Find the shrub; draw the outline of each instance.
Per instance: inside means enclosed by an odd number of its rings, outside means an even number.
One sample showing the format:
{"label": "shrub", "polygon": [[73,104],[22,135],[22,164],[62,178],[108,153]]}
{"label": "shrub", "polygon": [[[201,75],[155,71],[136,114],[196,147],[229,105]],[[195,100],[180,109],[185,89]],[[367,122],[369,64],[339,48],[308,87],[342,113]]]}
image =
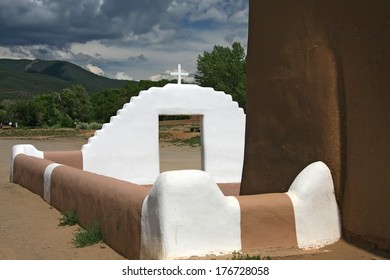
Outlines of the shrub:
{"label": "shrub", "polygon": [[89,129],[96,130],[100,129],[102,128],[102,124],[95,122],[93,122],[89,124]]}
{"label": "shrub", "polygon": [[188,144],[193,147],[196,146],[200,146],[201,144],[201,138],[200,136],[196,136],[188,139],[181,140],[186,144]]}
{"label": "shrub", "polygon": [[71,226],[75,225],[78,221],[78,217],[76,211],[74,210],[72,210],[68,212],[62,215],[63,216],[59,219],[60,221],[59,226],[67,226],[65,225]]}
{"label": "shrub", "polygon": [[233,251],[235,252],[231,253],[233,254],[232,260],[271,260],[272,258],[268,256],[264,257],[261,257],[261,255],[253,255],[245,254],[245,255],[240,252]]}
{"label": "shrub", "polygon": [[73,243],[76,247],[81,248],[79,247],[84,247],[99,243],[99,242],[103,241],[103,236],[101,232],[100,225],[97,223],[93,224],[90,228],[86,230],[81,228],[78,229],[74,236]]}
{"label": "shrub", "polygon": [[77,124],[77,128],[83,130],[89,130],[87,129],[97,130],[102,128],[102,124],[95,122],[91,122],[93,123],[81,123]]}
{"label": "shrub", "polygon": [[89,124],[87,123],[79,123],[77,126],[78,129],[87,130],[89,128]]}

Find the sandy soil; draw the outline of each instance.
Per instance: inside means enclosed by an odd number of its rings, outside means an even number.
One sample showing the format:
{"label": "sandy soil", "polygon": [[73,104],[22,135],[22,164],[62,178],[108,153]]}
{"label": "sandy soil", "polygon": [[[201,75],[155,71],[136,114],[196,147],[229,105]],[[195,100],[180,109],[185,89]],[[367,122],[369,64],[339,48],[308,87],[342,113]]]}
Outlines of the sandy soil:
{"label": "sandy soil", "polygon": [[66,227],[62,227],[58,226],[61,215],[58,211],[46,203],[43,199],[18,185],[9,182],[10,158],[11,147],[16,144],[31,143],[41,150],[71,150],[80,149],[85,140],[24,140],[0,139],[0,259],[75,259],[122,259],[124,258],[104,244],[100,244],[84,248],[76,248],[72,243],[73,235],[77,230],[78,226]]}
{"label": "sandy soil", "polygon": [[[37,260],[62,259],[101,259],[106,260],[125,259],[105,244],[99,244],[83,248],[75,248],[72,243],[73,235],[77,230],[78,226],[66,227],[57,226],[61,215],[58,211],[46,203],[43,199],[18,185],[9,182],[10,158],[11,147],[16,144],[23,144],[27,143],[35,145],[38,149],[47,151],[52,150],[78,150],[87,140],[73,139],[29,140],[24,140],[1,138],[0,143],[0,259],[12,259],[16,260],[31,259]],[[342,240],[335,244],[319,250],[306,251],[294,249],[281,250],[275,249],[249,253],[272,257],[276,259],[359,259],[365,260],[389,258],[389,255],[382,255],[355,247]],[[162,170],[187,169],[200,169],[200,147],[177,146],[162,142],[160,152],[162,160],[161,165]],[[226,259],[231,256],[208,256],[209,259]]]}

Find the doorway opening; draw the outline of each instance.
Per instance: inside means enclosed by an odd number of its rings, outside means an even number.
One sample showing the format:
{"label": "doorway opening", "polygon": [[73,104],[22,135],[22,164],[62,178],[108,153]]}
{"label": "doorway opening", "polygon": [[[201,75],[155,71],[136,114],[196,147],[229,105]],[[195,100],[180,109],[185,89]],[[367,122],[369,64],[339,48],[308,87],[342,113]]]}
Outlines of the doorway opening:
{"label": "doorway opening", "polygon": [[173,170],[183,170],[188,169],[203,170],[202,161],[202,127],[203,115],[159,115],[159,151],[160,173]]}

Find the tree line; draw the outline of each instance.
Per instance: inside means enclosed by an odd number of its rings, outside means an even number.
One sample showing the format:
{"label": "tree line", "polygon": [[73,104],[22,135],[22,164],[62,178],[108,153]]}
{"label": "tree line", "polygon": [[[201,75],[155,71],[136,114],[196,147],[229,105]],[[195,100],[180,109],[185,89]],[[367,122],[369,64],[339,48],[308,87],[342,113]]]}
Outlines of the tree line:
{"label": "tree line", "polygon": [[169,82],[168,80],[154,81],[145,80],[138,82],[128,81],[124,88],[107,90],[96,94],[90,95],[82,85],[74,85],[61,91],[48,94],[37,95],[33,99],[13,101],[4,100],[0,104],[0,121],[7,121],[17,122],[19,127],[59,127],[72,128],[81,123],[104,123],[109,122],[111,116],[116,115],[116,113],[125,103],[129,102],[130,98],[137,95],[141,91],[149,88],[153,86],[163,86]]}
{"label": "tree line", "polygon": [[[111,116],[116,115],[117,111],[134,96],[138,95],[140,91],[149,89],[151,86],[160,87],[172,81],[165,80],[157,81],[143,80],[138,82],[132,81],[128,81],[122,89],[113,89],[90,95],[82,85],[74,85],[61,91],[48,94],[37,95],[33,99],[13,101],[7,100],[3,100],[0,104],[0,121],[5,122],[12,121],[23,127],[67,127],[71,128],[80,123],[104,123],[109,122]],[[195,82],[201,86],[213,87],[216,90],[231,94],[234,100],[238,102],[240,106],[245,109],[246,101],[246,59],[245,52],[239,43],[235,42],[231,48],[219,46],[215,46],[211,52],[205,52],[197,58],[197,71],[195,75]]]}

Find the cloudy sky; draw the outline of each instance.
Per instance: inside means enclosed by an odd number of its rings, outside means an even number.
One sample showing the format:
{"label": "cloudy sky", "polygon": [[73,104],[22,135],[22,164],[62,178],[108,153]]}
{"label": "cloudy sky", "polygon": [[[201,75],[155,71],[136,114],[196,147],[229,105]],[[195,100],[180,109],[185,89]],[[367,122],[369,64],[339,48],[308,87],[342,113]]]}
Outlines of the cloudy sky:
{"label": "cloudy sky", "polygon": [[196,70],[196,62],[198,55],[211,50],[214,45],[231,46],[232,41],[238,41],[246,48],[247,42],[248,0],[0,0],[0,58],[21,58],[55,60],[68,60],[98,74],[113,78],[134,80],[160,78],[161,74],[168,73],[176,68],[179,62],[184,70],[193,74]]}

